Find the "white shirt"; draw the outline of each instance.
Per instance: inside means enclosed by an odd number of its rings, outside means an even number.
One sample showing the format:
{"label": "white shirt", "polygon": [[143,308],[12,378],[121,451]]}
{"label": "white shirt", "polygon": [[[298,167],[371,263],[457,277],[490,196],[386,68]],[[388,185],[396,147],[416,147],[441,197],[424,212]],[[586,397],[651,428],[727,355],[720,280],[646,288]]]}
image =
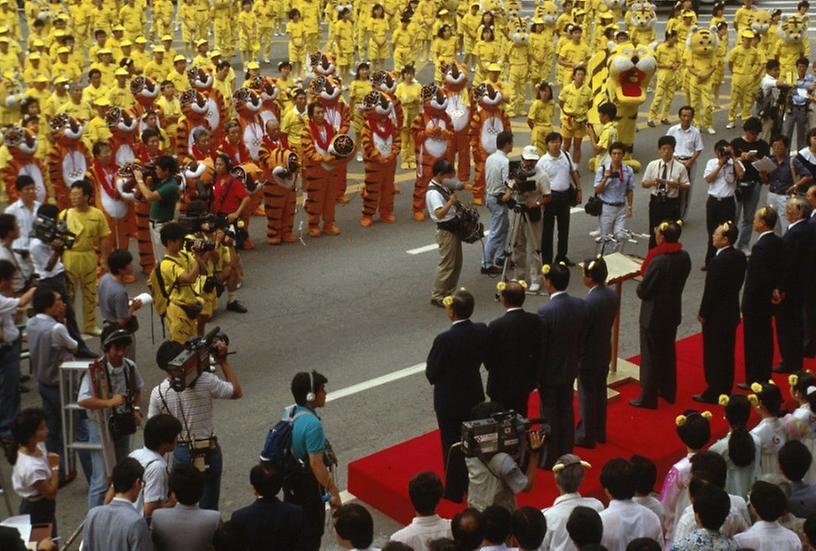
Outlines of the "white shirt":
{"label": "white shirt", "polygon": [[680,124],[676,124],[668,130],[667,135],[674,137],[676,141],[675,152],[675,157],[685,158],[694,156],[696,152],[703,151],[704,147],[699,129],[692,125],[687,130],[683,130]]}
{"label": "white shirt", "polygon": [[[722,535],[730,538],[741,532],[745,531],[751,526],[750,517],[746,502],[741,496],[729,495],[730,501],[730,511],[719,531]],[[673,539],[673,544],[677,546],[678,542],[697,528],[693,505],[689,505],[683,512],[675,527]]]}
{"label": "white shirt", "polygon": [[497,195],[502,193],[509,176],[509,159],[504,151],[498,150],[488,156],[485,162],[485,173],[486,195]]}
{"label": "white shirt", "polygon": [[[445,206],[446,200],[442,194],[437,190],[430,187],[426,193],[426,202],[430,218],[435,222],[443,222],[451,220],[455,218],[455,214],[453,208],[449,209],[446,215],[440,218],[435,214],[436,210]],[[432,179],[429,183],[433,184],[440,185]]]}
{"label": "white shirt", "polygon": [[[733,197],[736,189],[736,178],[734,170],[733,161],[729,160],[719,171],[714,181],[709,183],[708,195],[718,198],[722,198]],[[703,176],[705,178],[714,173],[719,164],[719,160],[715,158],[707,161]]]}
{"label": "white shirt", "polygon": [[15,342],[19,336],[19,331],[14,320],[15,315],[20,301],[18,298],[8,297],[0,295],[0,344],[11,344]]}
{"label": "white shirt", "polygon": [[389,540],[400,542],[410,546],[416,551],[428,551],[430,541],[441,538],[452,538],[451,525],[451,521],[447,519],[443,519],[436,515],[420,517],[420,516],[414,518],[410,524],[393,534]]}
{"label": "white shirt", "polygon": [[[650,180],[663,179],[682,184],[689,184],[688,172],[683,164],[673,159],[667,162],[661,159],[657,159],[649,162],[642,176],[642,180]],[[669,188],[667,192],[667,197],[674,198],[678,197],[680,191],[676,188]],[[651,195],[657,195],[657,186],[650,188]],[[666,177],[663,178],[664,166],[666,169]]]}
{"label": "white shirt", "polygon": [[603,524],[603,535],[601,543],[610,551],[625,551],[628,543],[635,539],[642,537],[652,538],[656,541],[660,541],[662,534],[660,520],[654,512],[645,507],[630,500],[618,500],[612,499],[609,504],[608,508],[599,513]]}
{"label": "white shirt", "polygon": [[665,514],[665,510],[661,502],[653,495],[649,495],[647,496],[634,496],[632,501],[649,509],[655,513],[661,521],[662,524]]}
{"label": "white shirt", "polygon": [[136,502],[136,509],[142,515],[144,515],[144,503],[162,502],[167,499],[169,495],[169,477],[167,465],[164,457],[154,451],[145,447],[132,451],[128,456],[138,460],[144,469],[143,480],[143,485]]}
{"label": "white shirt", "polygon": [[51,278],[57,276],[65,270],[61,259],[58,259],[50,271],[46,267],[54,251],[50,245],[44,243],[40,240],[36,238],[32,238],[30,242],[30,255],[35,271],[41,279]]}
{"label": "white shirt", "polygon": [[[179,438],[188,439],[187,429],[193,439],[205,439],[214,435],[212,399],[230,399],[234,392],[232,383],[222,380],[212,373],[204,372],[199,378],[193,387],[185,389],[182,393],[178,393],[170,388],[169,381],[165,380],[153,389],[150,397],[148,419],[160,413],[169,413],[182,422],[182,432]],[[179,395],[183,397],[180,404]]]}
{"label": "white shirt", "polygon": [[541,170],[547,177],[550,183],[550,187],[551,191],[564,192],[569,190],[572,181],[571,172],[575,170],[574,165],[563,151],[558,157],[553,157],[547,152],[537,161],[536,168]]}
{"label": "white shirt", "polygon": [[775,103],[777,101],[780,92],[777,86],[777,79],[773,78],[773,77],[766,73],[763,77],[760,83],[760,88],[765,96],[770,93]]}
{"label": "white shirt", "polygon": [[739,548],[748,548],[757,551],[798,551],[802,549],[802,543],[796,533],[788,529],[783,527],[777,522],[768,522],[759,520],[748,530],[733,537]]}
{"label": "white shirt", "polygon": [[543,543],[541,548],[553,551],[575,551],[576,549],[566,529],[566,525],[570,515],[575,507],[582,506],[590,507],[600,513],[604,508],[600,501],[591,497],[583,497],[577,492],[562,495],[555,499],[552,506],[542,511],[546,519],[547,529]]}
{"label": "white shirt", "polygon": [[14,215],[20,229],[20,236],[12,244],[12,248],[16,250],[28,250],[30,237],[37,210],[40,206],[40,202],[35,200],[31,211],[23,204],[22,199],[19,199],[5,209],[5,213]]}
{"label": "white shirt", "polygon": [[39,442],[37,447],[41,454],[40,458],[19,452],[14,466],[11,479],[14,491],[23,498],[30,498],[40,495],[34,486],[41,481],[51,479],[51,469],[47,455],[48,453],[44,442]]}

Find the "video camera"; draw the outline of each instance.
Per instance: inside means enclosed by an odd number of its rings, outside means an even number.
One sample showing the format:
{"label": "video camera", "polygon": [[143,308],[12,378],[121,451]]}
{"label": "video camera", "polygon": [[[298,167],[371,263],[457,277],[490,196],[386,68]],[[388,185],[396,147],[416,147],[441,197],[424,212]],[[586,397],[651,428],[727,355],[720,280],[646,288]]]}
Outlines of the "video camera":
{"label": "video camera", "polygon": [[229,345],[229,337],[217,326],[203,337],[197,336],[190,339],[186,342],[183,351],[168,363],[167,370],[171,372],[180,370],[182,373],[170,374],[170,387],[178,393],[193,386],[202,373],[212,371],[210,364],[210,354],[216,353],[218,341]]}
{"label": "video camera", "polygon": [[540,424],[539,433],[543,436],[549,436],[552,427],[542,419],[528,419],[512,410],[492,414],[491,418],[462,422],[462,449],[466,457],[479,457],[490,456],[502,452],[512,456],[526,452],[528,445],[527,434],[533,424]]}
{"label": "video camera", "polygon": [[525,169],[523,161],[509,161],[509,173],[506,185],[513,190],[514,194],[521,195],[525,193],[536,191],[536,182],[529,179],[536,174],[535,166],[531,169]]}
{"label": "video camera", "polygon": [[184,238],[184,249],[189,252],[196,253],[202,253],[214,251],[216,246],[215,242],[206,239],[198,238]]}
{"label": "video camera", "polygon": [[42,242],[50,245],[54,240],[62,242],[65,247],[69,249],[73,246],[76,236],[73,232],[69,231],[65,220],[59,220],[38,214],[36,217],[32,226],[32,230],[30,237],[39,239]]}

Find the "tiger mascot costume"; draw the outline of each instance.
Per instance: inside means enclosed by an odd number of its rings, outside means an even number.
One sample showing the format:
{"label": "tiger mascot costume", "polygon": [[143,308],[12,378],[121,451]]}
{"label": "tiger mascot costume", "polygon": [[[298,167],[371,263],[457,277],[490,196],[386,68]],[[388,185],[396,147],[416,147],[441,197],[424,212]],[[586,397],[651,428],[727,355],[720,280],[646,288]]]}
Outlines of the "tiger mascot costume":
{"label": "tiger mascot costume", "polygon": [[628,19],[630,26],[630,39],[635,46],[642,45],[649,46],[656,41],[656,32],[655,27],[657,20],[654,5],[648,2],[637,2],[632,5],[628,13]]}
{"label": "tiger mascot costume", "polygon": [[210,128],[212,139],[212,143],[216,144],[220,143],[224,135],[224,127],[227,121],[228,116],[228,112],[225,99],[220,91],[213,86],[214,82],[214,77],[211,73],[201,68],[191,67],[187,72],[190,89],[199,92],[205,99],[208,109],[206,118]]}
{"label": "tiger mascot costume", "polygon": [[485,163],[488,156],[496,151],[496,136],[503,131],[511,131],[511,125],[509,117],[501,108],[503,97],[501,91],[489,84],[483,83],[476,87],[473,92],[473,99],[477,106],[471,120],[470,129],[470,141],[475,169],[475,175],[473,187],[473,205],[483,205],[485,200]]}
{"label": "tiger mascot costume", "polygon": [[336,72],[336,66],[334,56],[327,53],[323,53],[318,51],[309,55],[309,63],[315,77],[334,77]]}
{"label": "tiger mascot costume", "polygon": [[57,206],[62,210],[71,207],[68,197],[70,186],[73,182],[82,179],[91,163],[88,150],[82,141],[84,127],[79,120],[63,112],[49,119],[51,148],[48,155],[48,171]]}
{"label": "tiger mascot costume", "polygon": [[285,135],[278,133],[274,139],[268,135],[264,137],[264,142],[260,149],[259,158],[259,164],[264,173],[264,203],[267,220],[267,243],[271,245],[277,245],[281,243],[292,243],[297,240],[293,232],[294,218],[296,210],[296,198],[297,194],[295,184],[299,167],[299,159],[297,154],[289,148]]}
{"label": "tiger mascot costume", "polygon": [[471,114],[471,94],[467,86],[467,70],[455,63],[442,65],[443,85],[443,91],[447,99],[446,111],[451,120],[453,135],[449,158],[452,164],[457,167],[457,176],[460,181],[467,182],[470,177],[470,146],[469,129]]}
{"label": "tiger mascot costume", "polygon": [[113,150],[115,162],[119,167],[136,159],[136,145],[139,141],[138,130],[139,122],[131,110],[113,107],[109,110],[106,116],[106,121],[112,134],[111,146]]}
{"label": "tiger mascot costume", "polygon": [[241,139],[243,144],[247,149],[252,160],[258,161],[260,148],[263,142],[264,128],[260,117],[261,101],[258,95],[251,88],[240,88],[233,93],[232,101],[237,115],[237,120],[241,129]]}
{"label": "tiger mascot costume", "polygon": [[162,111],[158,106],[156,102],[160,90],[158,85],[151,79],[145,76],[139,75],[131,79],[130,89],[135,101],[131,109],[132,113],[138,123],[138,136],[146,128],[144,122],[144,117],[148,111],[152,111],[156,113],[160,127],[164,127],[164,115]]}
{"label": "tiger mascot costume", "polygon": [[[310,95],[325,107],[325,119],[333,128],[336,135],[347,135],[351,125],[351,110],[348,104],[342,99],[342,87],[339,81],[332,77],[319,77],[312,80],[310,84]],[[338,181],[336,201],[341,204],[345,204],[349,201],[345,196],[347,186],[346,163],[342,163],[342,174],[338,175]]]}
{"label": "tiger mascot costume", "polygon": [[211,186],[214,179],[213,152],[212,137],[208,139],[210,146],[207,151],[202,151],[195,144],[194,138],[198,130],[204,130],[208,133],[212,132],[207,118],[209,107],[205,96],[193,89],[181,93],[180,100],[182,115],[178,122],[176,136],[176,148],[177,156],[183,167],[183,172],[186,182],[186,187],[181,200],[181,206],[184,211],[188,202],[197,195],[196,186],[200,185]]}
{"label": "tiger mascot costume", "polygon": [[263,128],[265,128],[267,121],[274,120],[280,127],[281,115],[280,91],[274,78],[257,76],[252,79],[249,86],[258,96],[260,101],[260,108],[258,112]]}
{"label": "tiger mascot costume", "polygon": [[508,72],[508,88],[509,96],[508,115],[513,116],[524,113],[526,86],[529,80],[530,54],[529,40],[530,34],[526,19],[518,17],[507,24],[511,29],[510,40],[507,47],[506,56],[509,67]]}
{"label": "tiger mascot costume", "polygon": [[781,75],[785,81],[788,75],[797,75],[796,68],[796,61],[801,57],[805,56],[806,47],[805,45],[808,38],[807,26],[803,22],[798,16],[793,15],[785,18],[777,31],[780,39],[777,41],[773,56],[779,60],[781,67]]}
{"label": "tiger mascot costume", "polygon": [[48,200],[48,190],[43,167],[41,161],[35,157],[39,140],[34,132],[26,128],[12,126],[6,130],[3,140],[8,150],[10,156],[3,170],[9,205],[17,200],[18,196],[15,184],[17,177],[21,175],[30,176],[34,181],[37,194],[36,200],[43,204]]}
{"label": "tiger mascot costume", "polygon": [[[128,249],[131,230],[131,205],[135,198],[133,191],[125,192],[117,175],[118,167],[115,158],[106,159],[94,158],[85,176],[93,187],[96,207],[102,210],[107,220],[111,233],[108,239],[112,249]],[[132,164],[129,160],[125,165]],[[106,119],[110,118],[110,113]]]}
{"label": "tiger mascot costume", "polygon": [[443,91],[433,82],[422,87],[422,111],[414,120],[411,127],[411,134],[415,143],[417,163],[416,179],[414,187],[412,207],[414,220],[422,222],[425,218],[425,197],[428,184],[432,177],[432,167],[437,160],[449,158],[450,152],[453,142],[453,124],[447,112],[448,100]]}
{"label": "tiger mascot costume", "polygon": [[373,90],[385,94],[392,106],[390,117],[392,121],[398,128],[402,128],[405,114],[400,101],[396,96],[397,81],[392,73],[383,70],[379,70],[374,72],[370,78],[373,86]]}
{"label": "tiger mascot costume", "polygon": [[380,220],[386,223],[393,223],[397,220],[393,213],[394,197],[394,183],[397,159],[401,148],[400,127],[396,125],[393,119],[394,106],[389,97],[383,92],[373,91],[365,96],[363,104],[364,124],[362,128],[361,137],[365,173],[362,214],[360,224],[364,227],[370,227],[373,223],[373,217],[378,211]]}

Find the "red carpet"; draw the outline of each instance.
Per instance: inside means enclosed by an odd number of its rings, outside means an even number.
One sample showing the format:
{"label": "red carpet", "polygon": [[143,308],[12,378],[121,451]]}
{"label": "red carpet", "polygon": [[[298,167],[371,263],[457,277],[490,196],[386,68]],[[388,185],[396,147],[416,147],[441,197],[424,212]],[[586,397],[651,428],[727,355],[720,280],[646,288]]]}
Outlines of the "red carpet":
{"label": "red carpet", "polygon": [[[608,406],[608,443],[593,450],[576,448],[576,453],[593,465],[582,487],[582,493],[607,501],[599,482],[600,471],[605,462],[614,457],[629,457],[636,453],[650,458],[656,463],[658,472],[658,491],[664,473],[686,452],[675,431],[675,417],[686,409],[709,409],[712,413],[712,442],[726,433],[727,427],[719,405],[712,405],[706,408],[690,398],[705,388],[702,366],[702,334],[697,334],[677,342],[678,400],[672,407],[661,400],[657,411],[632,408],[627,402],[639,394],[639,384],[630,382],[617,387],[621,396]],[[433,431],[355,461],[348,467],[348,490],[363,501],[405,525],[415,515],[407,493],[408,480],[417,472],[428,470],[442,474],[442,458],[438,431]],[[521,505],[529,504],[539,508],[550,506],[558,494],[549,471],[539,470],[533,491],[528,495],[521,495],[518,500]],[[443,500],[439,508],[440,515],[449,519],[466,505]],[[737,338],[736,381],[741,382],[743,374],[742,334],[740,330]],[[789,396],[786,377],[776,377],[785,398]],[[530,403],[533,413],[538,411],[537,394],[533,393]],[[629,360],[638,364],[639,356]],[[575,408],[577,416],[577,398]]]}

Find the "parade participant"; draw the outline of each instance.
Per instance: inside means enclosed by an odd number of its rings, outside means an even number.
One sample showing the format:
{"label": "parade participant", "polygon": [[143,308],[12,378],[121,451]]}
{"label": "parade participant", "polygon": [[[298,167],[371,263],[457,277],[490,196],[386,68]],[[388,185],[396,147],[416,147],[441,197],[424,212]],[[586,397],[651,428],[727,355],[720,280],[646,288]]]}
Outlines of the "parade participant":
{"label": "parade participant", "polygon": [[[333,135],[348,134],[352,119],[351,109],[342,98],[342,85],[330,75],[322,79],[314,79],[310,84],[310,91],[316,101],[324,107],[324,120],[332,126]],[[335,193],[335,201],[340,204],[348,204],[348,199],[345,195],[347,183],[346,162],[336,166],[334,175],[336,180]],[[308,144],[304,143],[304,152]],[[325,56],[321,56],[324,60],[328,60]],[[371,85],[368,81],[366,88]],[[325,66],[324,61],[320,64]],[[333,68],[328,69],[333,72]]]}
{"label": "parade participant", "polygon": [[360,222],[363,227],[372,226],[374,213],[379,212],[380,220],[386,223],[392,223],[396,221],[393,211],[394,178],[396,169],[396,158],[400,150],[400,139],[399,130],[391,120],[393,106],[386,95],[380,92],[371,92],[364,98],[363,110],[366,121],[362,129],[361,142],[360,146],[363,152],[365,175],[365,187],[363,193],[363,201],[362,216]]}
{"label": "parade participant", "polygon": [[[351,125],[354,135],[357,139],[359,143],[363,122],[363,100],[369,93],[373,91],[373,87],[370,77],[370,67],[368,63],[363,62],[357,65],[354,79],[349,86],[349,102],[352,106]],[[356,162],[362,162],[363,158],[363,154],[362,149],[358,147]],[[343,132],[338,125],[334,125],[336,131]]]}
{"label": "parade participant", "polygon": [[290,145],[286,135],[280,131],[274,121],[270,120],[266,124],[266,134],[259,152],[259,163],[265,174],[264,195],[265,210],[267,218],[267,244],[276,245],[282,242],[290,243],[296,240],[293,231],[294,215],[296,208],[296,195],[295,182],[299,169],[299,157]]}
{"label": "parade participant", "polygon": [[93,145],[92,152],[94,160],[92,166],[86,174],[86,177],[98,194],[97,204],[101,207],[111,231],[109,238],[109,249],[128,249],[130,228],[129,219],[129,204],[134,198],[132,193],[123,193],[117,188],[116,175],[118,169],[111,146],[105,142],[97,142]]}
{"label": "parade participant", "polygon": [[[418,163],[412,203],[413,216],[416,221],[423,221],[425,217],[424,211],[426,203],[426,189],[433,175],[433,168],[439,160],[447,159],[453,138],[453,125],[446,111],[448,101],[442,90],[435,83],[422,86],[422,112],[414,120],[410,129],[416,148],[416,155]],[[439,300],[443,296],[440,290]]]}
{"label": "parade participant", "polygon": [[237,115],[237,120],[231,120],[225,124],[225,136],[222,141],[219,149],[227,153],[231,160],[236,165],[258,159],[258,155],[262,142],[264,131],[259,113],[261,105],[260,100],[256,93],[248,88],[240,88],[233,94],[232,99]]}
{"label": "parade participant", "polygon": [[[160,89],[161,96],[156,100],[156,104],[163,116],[163,125],[166,132],[169,137],[175,137],[177,133],[178,123],[182,113],[180,101],[176,95],[175,86],[170,80],[165,80],[161,82]],[[171,146],[175,151],[175,138],[172,138],[173,142]]]}
{"label": "parade participant", "polygon": [[561,111],[561,125],[563,137],[563,148],[565,152],[572,150],[572,157],[576,165],[580,164],[581,154],[581,141],[586,134],[587,118],[587,113],[592,104],[591,90],[585,82],[586,74],[586,68],[580,64],[572,68],[572,81],[564,86],[559,95],[559,104]]}
{"label": "parade participant", "polygon": [[[4,169],[5,189],[10,204],[15,202],[18,198],[17,183],[21,177],[30,179],[34,187],[33,197],[40,203],[45,202],[48,198],[43,165],[36,155],[39,139],[35,133],[30,130],[14,126],[7,129],[3,140],[10,158],[6,162]],[[29,232],[25,232],[26,240]]]}
{"label": "parade participant", "polygon": [[386,19],[383,5],[379,3],[375,3],[371,9],[370,17],[365,28],[369,35],[368,44],[368,54],[367,58],[372,62],[375,70],[384,68],[385,60],[389,57],[388,44],[387,40],[388,36],[389,25]]}
{"label": "parade participant", "polygon": [[[403,108],[403,123],[400,131],[401,153],[400,151],[401,163],[400,168],[405,169],[416,168],[416,147],[410,130],[413,122],[419,114],[421,97],[422,87],[415,79],[415,68],[411,65],[406,65],[401,70],[401,80],[395,89],[395,95]],[[467,140],[465,140],[465,152],[469,153]]]}
{"label": "parade participant", "polygon": [[587,130],[592,148],[595,154],[589,161],[588,165],[591,171],[595,171],[603,165],[609,163],[610,148],[611,144],[618,141],[617,130],[617,109],[614,103],[609,102],[605,102],[598,107],[598,116],[601,127],[597,133],[593,125],[587,124]]}
{"label": "parade participant", "polygon": [[758,440],[760,451],[760,460],[758,476],[779,473],[778,452],[788,439],[787,432],[781,420],[783,413],[781,408],[783,401],[779,388],[770,380],[763,383],[756,382],[751,385],[751,390],[754,394],[748,396],[761,420],[750,432]]}
{"label": "parade participant", "polygon": [[476,71],[474,76],[473,83],[480,84],[485,81],[489,67],[493,63],[498,59],[500,52],[500,44],[496,41],[494,32],[492,26],[484,26],[480,33],[480,39],[476,44],[474,51],[474,55],[477,60]]}
{"label": "parade participant", "polygon": [[501,132],[511,132],[511,124],[508,115],[501,108],[504,96],[500,89],[489,83],[484,83],[477,86],[472,93],[476,105],[470,123],[470,140],[475,174],[472,191],[474,205],[483,205],[486,198],[486,159],[498,150],[497,143],[497,137]]}
{"label": "parade participant", "polygon": [[175,138],[175,150],[179,159],[192,158],[199,161],[212,156],[211,145],[211,130],[207,119],[209,108],[206,98],[200,93],[195,90],[186,90],[179,99],[182,115],[178,122]]}
{"label": "parade participant", "polygon": [[700,123],[700,128],[706,129],[709,134],[717,133],[712,126],[713,95],[712,76],[716,72],[717,64],[716,50],[718,43],[718,39],[715,33],[708,29],[702,28],[694,31],[689,37],[690,47],[685,54],[686,58],[685,66],[687,74],[689,94],[689,101],[695,112]]}
{"label": "parade participant", "polygon": [[665,34],[665,41],[657,46],[655,50],[655,56],[657,63],[657,79],[653,99],[649,111],[647,125],[655,128],[657,119],[663,124],[669,124],[668,115],[675,86],[678,81],[677,72],[681,65],[683,50],[677,43],[677,32],[669,29]]}
{"label": "parade participant", "polygon": [[443,89],[447,99],[446,111],[451,120],[453,136],[450,152],[450,161],[457,164],[457,178],[463,182],[469,181],[470,173],[470,130],[469,125],[476,110],[472,104],[472,92],[467,86],[467,73],[465,68],[455,63],[442,65],[442,73]]}
{"label": "parade participant", "polygon": [[728,67],[732,74],[731,87],[731,100],[726,128],[734,128],[738,112],[743,122],[750,117],[756,91],[756,81],[762,70],[762,55],[753,44],[755,34],[750,30],[745,30],[740,33],[741,43],[733,48],[728,54]]}
{"label": "parade participant", "polygon": [[301,12],[296,8],[289,10],[288,17],[289,20],[286,25],[286,34],[289,35],[288,46],[288,61],[292,64],[294,77],[297,79],[303,77],[303,64],[306,57],[306,28],[304,23],[301,19]]}
{"label": "parade participant", "polygon": [[548,134],[552,132],[552,123],[555,107],[553,96],[552,86],[547,82],[541,82],[535,87],[536,97],[531,103],[527,119],[527,123],[531,130],[531,144],[536,147],[539,155],[543,154],[547,149],[545,139]]}
{"label": "parade participant", "polygon": [[106,96],[95,100],[93,104],[95,111],[95,116],[86,124],[82,138],[83,142],[89,151],[97,141],[108,143],[112,140],[112,134],[109,128],[106,118],[111,106],[110,99],[109,101]]}
{"label": "parade participant", "polygon": [[565,87],[569,85],[570,76],[574,78],[576,71],[580,67],[584,67],[589,57],[589,53],[588,46],[582,41],[582,28],[578,25],[572,25],[569,29],[569,40],[564,42],[558,51],[556,75],[556,79],[559,85]]}
{"label": "parade participant", "polygon": [[280,125],[281,132],[286,135],[287,141],[294,151],[300,156],[302,156],[302,147],[301,138],[307,122],[307,93],[301,88],[295,88],[292,92],[292,105],[284,111]]}

